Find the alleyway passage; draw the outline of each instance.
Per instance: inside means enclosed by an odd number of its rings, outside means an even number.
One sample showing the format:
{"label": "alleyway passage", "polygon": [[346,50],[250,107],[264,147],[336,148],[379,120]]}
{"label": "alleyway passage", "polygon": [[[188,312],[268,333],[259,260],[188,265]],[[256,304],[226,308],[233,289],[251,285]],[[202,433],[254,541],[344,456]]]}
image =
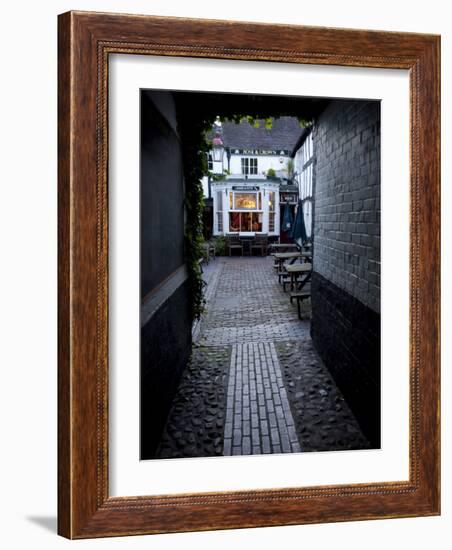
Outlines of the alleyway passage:
{"label": "alleyway passage", "polygon": [[368,448],[369,444],[330,375],[313,348],[309,330],[309,304],[305,305],[305,320],[298,319],[295,305],[290,304],[288,294],[283,292],[273,271],[271,258],[217,258],[204,268],[204,276],[207,283],[205,315],[194,328],[194,343],[191,361],[182,377],[156,458],[232,455],[354,449]]}

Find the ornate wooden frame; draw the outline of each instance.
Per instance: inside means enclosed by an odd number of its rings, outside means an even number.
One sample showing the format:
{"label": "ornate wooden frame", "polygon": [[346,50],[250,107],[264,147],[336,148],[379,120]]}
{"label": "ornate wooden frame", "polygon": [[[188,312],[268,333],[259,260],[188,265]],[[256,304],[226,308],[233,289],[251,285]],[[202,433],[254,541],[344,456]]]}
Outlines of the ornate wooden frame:
{"label": "ornate wooden frame", "polygon": [[[59,411],[58,532],[65,537],[78,538],[383,518],[437,515],[440,509],[439,355],[440,291],[440,118],[440,37],[431,35],[277,25],[81,12],[69,12],[59,16],[59,159],[58,163],[59,253],[58,387]],[[108,497],[108,245],[107,114],[108,62],[110,53],[178,56],[408,69],[410,73],[411,138],[410,229],[410,481],[350,485],[136,497]]]}

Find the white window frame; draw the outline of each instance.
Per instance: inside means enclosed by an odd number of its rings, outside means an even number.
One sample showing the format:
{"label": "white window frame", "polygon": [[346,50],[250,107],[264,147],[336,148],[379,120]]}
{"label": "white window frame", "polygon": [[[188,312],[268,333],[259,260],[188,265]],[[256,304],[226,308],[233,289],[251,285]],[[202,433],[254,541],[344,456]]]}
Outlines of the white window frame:
{"label": "white window frame", "polygon": [[[263,190],[255,191],[236,191],[230,190],[228,200],[229,209],[228,214],[228,222],[229,232],[234,233],[255,233],[255,231],[242,231],[240,228],[238,232],[231,230],[230,221],[230,213],[237,213],[241,214],[246,213],[254,213],[261,214],[262,218],[262,228],[260,232],[264,232],[265,224],[264,210],[263,197]],[[256,204],[257,208],[252,209],[240,208],[242,209],[235,208],[235,198],[237,194],[256,195]],[[230,207],[231,194],[232,196],[232,204],[234,208]]]}
{"label": "white window frame", "polygon": [[313,157],[313,137],[311,132],[305,140],[297,153],[300,164],[300,170],[298,178],[299,184],[299,191],[300,199],[312,198],[313,178],[313,165],[312,161]]}
{"label": "white window frame", "polygon": [[[249,191],[232,191],[231,189],[230,193],[232,194],[232,202],[233,208],[229,207],[229,211],[235,211],[239,212],[246,211],[263,211],[262,204],[262,190],[256,191],[251,190]],[[256,202],[257,208],[253,209],[241,208],[235,208],[235,201],[236,195],[242,195],[240,194],[252,195],[256,195]],[[261,208],[258,208],[260,204]],[[229,200],[230,202],[230,197]]]}
{"label": "white window frame", "polygon": [[241,160],[241,166],[242,174],[247,175],[257,175],[258,173],[258,158],[256,157],[242,157]]}
{"label": "white window frame", "polygon": [[[276,191],[272,190],[267,191],[267,192],[269,196],[268,219],[268,233],[275,233],[276,223]],[[273,194],[272,209],[270,207],[270,194]]]}
{"label": "white window frame", "polygon": [[[224,229],[223,218],[223,191],[216,190],[215,211],[215,221],[217,233],[223,233]],[[221,209],[218,208],[221,206]]]}

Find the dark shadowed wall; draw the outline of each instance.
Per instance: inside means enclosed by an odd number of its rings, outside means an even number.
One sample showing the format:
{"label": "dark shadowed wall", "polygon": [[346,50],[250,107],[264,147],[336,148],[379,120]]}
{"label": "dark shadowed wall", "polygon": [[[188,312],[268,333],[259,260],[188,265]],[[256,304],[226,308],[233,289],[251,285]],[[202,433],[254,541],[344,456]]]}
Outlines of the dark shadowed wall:
{"label": "dark shadowed wall", "polygon": [[141,414],[141,459],[152,458],[164,427],[175,391],[189,355],[191,343],[191,324],[189,308],[189,296],[186,270],[184,264],[184,187],[180,140],[177,132],[176,111],[172,94],[167,92],[141,91],[141,195],[140,199],[141,223],[141,381],[140,402]]}
{"label": "dark shadowed wall", "polygon": [[312,291],[312,337],[318,351],[350,405],[365,434],[375,448],[380,446],[380,103],[364,101],[337,101],[331,102],[318,119],[313,131],[315,163],[315,203],[314,248]]}

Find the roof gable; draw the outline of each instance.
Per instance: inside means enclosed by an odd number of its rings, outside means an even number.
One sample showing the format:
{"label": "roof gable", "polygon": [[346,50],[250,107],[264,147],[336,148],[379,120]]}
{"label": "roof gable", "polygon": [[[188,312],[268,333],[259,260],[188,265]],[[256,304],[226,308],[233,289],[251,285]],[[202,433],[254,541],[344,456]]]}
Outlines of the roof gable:
{"label": "roof gable", "polygon": [[292,150],[303,131],[296,117],[292,117],[284,116],[273,120],[273,124],[271,129],[266,129],[264,120],[260,119],[258,129],[245,120],[236,124],[237,123],[227,121],[222,123],[222,140],[225,147],[236,148],[240,149],[247,148]]}

